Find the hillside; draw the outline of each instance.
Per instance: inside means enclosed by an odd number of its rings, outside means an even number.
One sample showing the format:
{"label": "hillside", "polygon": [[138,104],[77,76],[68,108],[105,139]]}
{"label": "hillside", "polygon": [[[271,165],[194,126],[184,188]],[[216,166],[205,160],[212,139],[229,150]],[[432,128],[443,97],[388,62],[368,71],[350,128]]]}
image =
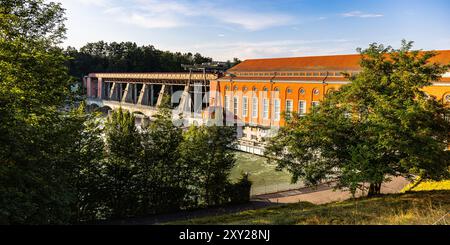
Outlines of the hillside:
{"label": "hillside", "polygon": [[362,198],[320,205],[303,202],[255,210],[246,211],[235,214],[201,218],[184,221],[175,222],[170,224],[433,224],[439,220],[438,224],[446,224],[445,219],[440,219],[445,216],[448,223],[448,212],[450,209],[450,190],[436,190],[434,191],[409,192],[407,193],[383,195],[379,197],[371,198]]}

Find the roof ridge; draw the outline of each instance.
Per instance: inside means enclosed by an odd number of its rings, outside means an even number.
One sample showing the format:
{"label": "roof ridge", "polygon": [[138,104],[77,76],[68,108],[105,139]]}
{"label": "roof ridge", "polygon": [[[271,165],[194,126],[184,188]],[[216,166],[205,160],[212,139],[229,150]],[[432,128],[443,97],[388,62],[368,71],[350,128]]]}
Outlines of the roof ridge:
{"label": "roof ridge", "polygon": [[[245,61],[250,60],[248,61],[256,60],[260,60],[279,59],[289,59],[308,58],[314,58],[333,57],[352,56],[358,56],[362,54],[356,53],[352,54],[344,54],[326,55],[309,55],[301,56],[283,57],[277,57],[259,58],[253,58],[243,60]],[[443,49],[441,50],[412,50],[414,51],[418,51],[423,52],[428,51],[432,51],[440,53],[441,52],[450,52],[450,48],[449,50],[445,50]]]}
{"label": "roof ridge", "polygon": [[260,60],[277,59],[291,59],[306,58],[323,57],[328,57],[345,56],[356,56],[361,54],[337,54],[335,55],[319,55],[303,56],[299,56],[285,57],[281,57],[263,58],[256,58],[246,59],[243,61],[252,60]]}

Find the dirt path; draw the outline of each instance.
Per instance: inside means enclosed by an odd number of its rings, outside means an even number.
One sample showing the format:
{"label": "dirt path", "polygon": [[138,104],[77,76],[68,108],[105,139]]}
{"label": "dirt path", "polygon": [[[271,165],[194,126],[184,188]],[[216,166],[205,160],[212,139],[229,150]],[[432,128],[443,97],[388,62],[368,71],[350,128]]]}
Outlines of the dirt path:
{"label": "dirt path", "polygon": [[[323,184],[315,188],[302,188],[294,190],[280,192],[271,194],[259,195],[254,197],[255,200],[265,201],[271,203],[277,203],[281,204],[286,203],[295,203],[300,201],[304,201],[309,202],[316,204],[322,204],[331,202],[342,201],[348,199],[352,197],[350,192],[337,190],[333,191],[333,187],[327,184]],[[396,193],[402,190],[409,182],[405,179],[401,177],[393,178],[391,182],[383,184],[381,188],[381,192],[386,194],[389,193]],[[360,190],[356,194],[357,198],[363,194]]]}

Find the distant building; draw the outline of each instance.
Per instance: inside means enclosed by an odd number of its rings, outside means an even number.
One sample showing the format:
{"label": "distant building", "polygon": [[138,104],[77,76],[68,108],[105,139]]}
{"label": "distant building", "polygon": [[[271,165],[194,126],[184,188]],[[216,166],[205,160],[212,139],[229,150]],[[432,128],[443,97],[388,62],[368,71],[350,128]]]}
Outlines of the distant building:
{"label": "distant building", "polygon": [[[185,117],[188,121],[198,124],[204,123],[212,118],[223,120],[227,123],[240,125],[239,149],[257,154],[263,154],[265,139],[273,134],[272,129],[285,125],[283,113],[297,112],[303,114],[310,112],[312,107],[320,104],[326,94],[338,89],[343,85],[350,83],[343,73],[356,74],[360,71],[360,54],[344,55],[261,59],[247,59],[223,73],[223,63],[207,64],[184,67],[191,72],[179,73],[92,73],[85,77],[84,86],[87,90],[88,103],[112,109],[120,107],[135,112],[140,116],[140,120],[150,119],[155,112],[155,106],[161,103],[162,94],[169,94],[172,98],[172,105],[176,111],[188,110],[193,112],[192,117]],[[434,81],[431,86],[424,88],[424,92],[442,102],[450,104],[450,72],[446,72],[439,81]],[[450,50],[442,50],[430,61],[445,64],[450,64]],[[200,70],[204,72],[193,72]]]}
{"label": "distant building", "polygon": [[[355,74],[361,70],[359,64],[361,56],[357,54],[343,55],[284,58],[254,59],[246,60],[228,70],[224,76],[212,81],[210,85],[211,99],[210,104],[223,107],[234,115],[231,119],[241,121],[243,125],[243,135],[241,149],[247,151],[259,153],[263,150],[264,138],[270,136],[270,128],[284,125],[285,121],[282,112],[297,112],[301,114],[306,114],[316,105],[320,104],[326,94],[338,89],[349,82],[342,73]],[[429,95],[444,103],[450,103],[450,72],[446,72],[440,81],[433,81],[433,85],[425,88],[424,91]],[[439,54],[430,61],[445,64],[450,64],[450,50],[437,52]]]}

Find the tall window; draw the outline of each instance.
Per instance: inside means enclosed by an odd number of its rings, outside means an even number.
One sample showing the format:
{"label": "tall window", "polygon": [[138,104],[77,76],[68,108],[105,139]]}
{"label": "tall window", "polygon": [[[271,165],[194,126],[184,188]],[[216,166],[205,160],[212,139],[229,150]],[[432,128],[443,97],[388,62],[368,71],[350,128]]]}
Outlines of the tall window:
{"label": "tall window", "polygon": [[293,101],[289,99],[290,100],[286,100],[286,116],[288,117],[292,116],[293,108]]}
{"label": "tall window", "polygon": [[247,116],[248,112],[248,99],[247,97],[243,97],[242,106],[243,106],[242,109],[242,116],[245,117]]}
{"label": "tall window", "polygon": [[263,100],[263,119],[268,119],[269,117],[269,100],[265,98]]}
{"label": "tall window", "polygon": [[280,119],[280,100],[278,99],[274,99],[274,119],[275,121],[279,121]]}
{"label": "tall window", "polygon": [[225,110],[228,111],[230,110],[230,104],[229,97],[228,96],[224,96],[224,100]]}
{"label": "tall window", "polygon": [[312,105],[313,108],[319,105],[319,102],[318,101],[314,101],[313,100]]}
{"label": "tall window", "polygon": [[238,97],[234,97],[233,100],[233,109],[234,115],[238,115]]}
{"label": "tall window", "polygon": [[256,97],[252,97],[252,118],[257,118],[258,114],[258,98]]}
{"label": "tall window", "polygon": [[286,112],[288,113],[292,113],[293,109],[293,101],[291,100],[286,100]]}
{"label": "tall window", "polygon": [[299,114],[301,115],[305,115],[306,113],[306,101],[302,100],[300,100],[299,103]]}

